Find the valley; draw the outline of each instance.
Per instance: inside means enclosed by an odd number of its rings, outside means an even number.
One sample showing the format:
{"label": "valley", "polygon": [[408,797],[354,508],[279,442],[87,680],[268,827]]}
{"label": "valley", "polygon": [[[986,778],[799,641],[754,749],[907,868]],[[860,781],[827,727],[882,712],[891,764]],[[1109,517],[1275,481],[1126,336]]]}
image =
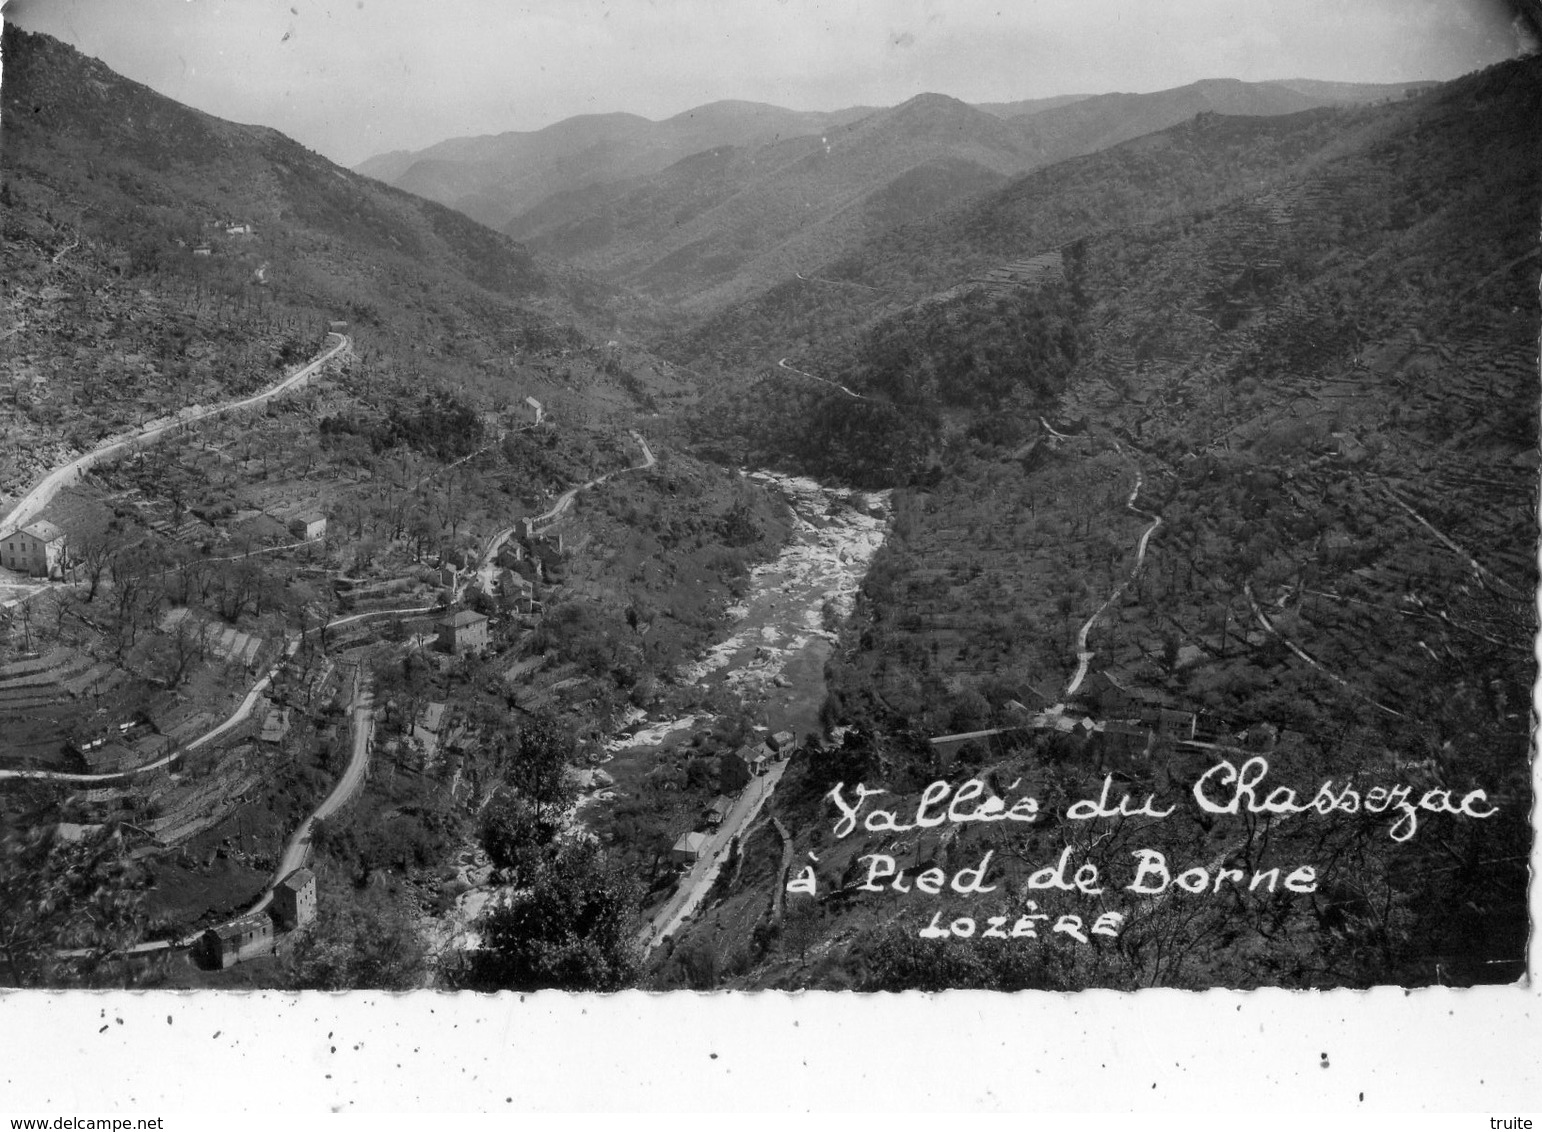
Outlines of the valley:
{"label": "valley", "polygon": [[1536,231],[1542,62],[1522,57],[1444,84],[1201,83],[1171,91],[972,106],[941,94],[823,114],[724,102],[663,122],[605,114],[338,167],[283,136],[184,108],[52,39],[7,26],[0,378],[0,566],[0,980],[9,985],[405,990],[1307,988],[1509,983],[1525,975],[1536,475]]}

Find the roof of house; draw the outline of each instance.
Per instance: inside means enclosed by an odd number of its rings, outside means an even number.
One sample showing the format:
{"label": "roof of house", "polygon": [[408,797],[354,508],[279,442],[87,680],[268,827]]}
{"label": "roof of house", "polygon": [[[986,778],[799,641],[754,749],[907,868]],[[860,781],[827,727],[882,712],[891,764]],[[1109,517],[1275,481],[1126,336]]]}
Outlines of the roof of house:
{"label": "roof of house", "polygon": [[725,814],[731,810],[733,804],[732,800],[725,795],[720,795],[708,806],[708,812],[715,814]]}
{"label": "roof of house", "polygon": [[1103,721],[1100,728],[1105,735],[1134,735],[1143,736],[1147,734],[1146,728],[1129,722],[1116,720]]}
{"label": "roof of house", "polygon": [[274,888],[283,888],[297,891],[314,882],[315,878],[314,873],[308,868],[303,866],[287,874]]}
{"label": "roof of house", "polygon": [[424,706],[421,717],[421,725],[426,731],[437,732],[442,724],[443,716],[446,709],[446,703],[431,702]]}
{"label": "roof of house", "polygon": [[311,511],[297,516],[297,521],[302,522],[307,524],[319,521],[324,523],[328,517],[320,511]]}
{"label": "roof of house", "polygon": [[46,520],[38,520],[21,529],[25,533],[45,543],[51,542],[63,537],[64,533],[58,526]]}
{"label": "roof of house", "polygon": [[222,925],[209,929],[221,940],[228,940],[252,930],[271,931],[272,921],[267,915],[259,913],[246,916]]}
{"label": "roof of house", "polygon": [[488,620],[485,616],[474,611],[463,610],[446,619],[444,623],[456,628],[461,628],[484,623]]}
{"label": "roof of house", "polygon": [[674,850],[696,853],[707,843],[707,834],[700,832],[691,832],[683,835],[674,845]]}
{"label": "roof of house", "polygon": [[288,733],[290,726],[289,708],[274,707],[265,718],[261,730],[260,739],[265,742],[278,742]]}

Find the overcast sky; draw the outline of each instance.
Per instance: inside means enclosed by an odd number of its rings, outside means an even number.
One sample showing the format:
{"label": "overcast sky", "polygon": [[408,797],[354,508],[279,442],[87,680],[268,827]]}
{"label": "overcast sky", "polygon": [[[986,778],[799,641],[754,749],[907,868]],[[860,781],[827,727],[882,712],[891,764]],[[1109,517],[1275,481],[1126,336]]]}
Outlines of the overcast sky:
{"label": "overcast sky", "polygon": [[1518,47],[1509,5],[1501,0],[535,0],[26,0],[10,0],[5,15],[29,30],[47,31],[166,95],[223,117],[273,126],[339,162],[351,165],[377,152],[420,147],[451,136],[535,129],[575,114],[624,110],[659,119],[714,99],[739,98],[805,109],[895,104],[926,90],[972,101],[1004,101],[1057,94],[1158,90],[1209,77],[1374,80],[1447,79],[1510,56]]}

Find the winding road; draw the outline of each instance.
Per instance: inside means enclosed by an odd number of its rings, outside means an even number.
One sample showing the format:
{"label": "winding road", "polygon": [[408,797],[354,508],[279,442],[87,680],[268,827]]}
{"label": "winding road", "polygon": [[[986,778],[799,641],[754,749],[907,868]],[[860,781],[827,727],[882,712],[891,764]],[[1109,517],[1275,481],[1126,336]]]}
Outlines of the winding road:
{"label": "winding road", "polygon": [[[352,752],[349,763],[330,793],[293,833],[260,898],[233,920],[262,912],[271,902],[276,884],[305,863],[310,854],[316,823],[329,817],[353,799],[366,779],[374,727],[374,708],[366,670],[356,672],[352,708]],[[259,403],[295,387],[348,345],[347,337],[338,334],[339,343],[288,378],[261,394],[118,440],[57,469],[33,487],[7,518],[22,522],[46,506],[56,492],[87,466],[132,444],[157,439],[182,424]],[[62,772],[0,770],[0,779],[38,779],[80,784],[102,783],[159,770],[187,753],[220,737],[247,720],[285,661],[298,651],[304,635],[291,635],[282,659],[254,684],[238,708],[226,720],[170,754],[144,766],[107,774],[74,774]],[[179,939],[151,941],[125,949],[121,954],[140,955],[192,947],[206,928]],[[548,522],[562,516],[579,492],[598,485],[617,473],[608,473],[564,492],[538,521]],[[435,612],[444,607],[433,606],[409,609],[370,611],[334,619],[325,625],[329,629],[373,617]],[[753,813],[746,809],[751,791],[725,824],[725,829],[739,830]],[[644,470],[658,463],[646,441],[635,429],[630,433],[642,448],[643,462],[628,470]],[[504,529],[491,541],[484,558],[489,558],[518,525]],[[768,775],[757,802],[763,799],[776,779]],[[74,950],[58,952],[63,957],[79,957],[90,953]]]}
{"label": "winding road", "polygon": [[35,770],[0,770],[0,780],[22,779],[81,784],[102,784],[152,772],[166,767],[186,754],[210,742],[236,727],[249,718],[258,700],[281,669],[284,662],[298,650],[301,638],[296,634],[290,637],[283,657],[254,684],[242,702],[228,718],[215,727],[159,759],[141,766],[114,772],[90,774]]}
{"label": "winding road", "polygon": [[853,287],[881,294],[893,294],[892,289],[882,288],[847,280],[834,280],[821,277],[804,275],[800,272],[795,272],[795,277],[800,281],[821,283],[833,286],[844,287]]}
{"label": "winding road", "polygon": [[333,789],[313,813],[305,820],[291,837],[263,895],[243,916],[263,911],[271,901],[274,887],[285,877],[305,864],[310,854],[316,823],[331,816],[355,796],[367,777],[370,750],[374,729],[373,695],[370,689],[367,670],[361,667],[356,673],[352,715],[352,751],[349,763]]}
{"label": "winding road", "polygon": [[[331,815],[353,798],[367,776],[369,753],[374,727],[373,702],[366,671],[362,668],[356,673],[352,717],[353,750],[350,761],[339,781],[320,805],[300,826],[292,836],[261,895],[253,905],[224,923],[228,923],[264,911],[272,901],[274,890],[278,883],[306,862],[309,855],[316,822]],[[114,953],[123,955],[143,955],[193,947],[208,928],[201,928],[178,939],[148,941]],[[77,958],[95,954],[91,950],[67,949],[54,953],[60,958]],[[210,732],[203,739],[211,738],[215,732]]]}
{"label": "winding road", "polygon": [[1109,606],[1119,598],[1132,580],[1138,575],[1143,566],[1150,539],[1163,522],[1161,518],[1134,506],[1143,483],[1142,472],[1137,467],[1135,484],[1126,502],[1126,508],[1134,513],[1153,520],[1142,534],[1138,543],[1136,561],[1127,578],[1116,587],[1109,597],[1080,628],[1077,639],[1078,666],[1063,693],[1063,698],[1068,699],[1076,692],[1087,675],[1090,663],[1095,654],[1087,648],[1087,639],[1091,630]]}
{"label": "winding road", "polygon": [[29,489],[0,522],[0,532],[9,532],[30,523],[48,504],[61,488],[75,481],[81,473],[100,462],[123,454],[138,445],[152,443],[186,426],[224,414],[259,405],[300,386],[331,360],[350,348],[350,339],[344,334],[329,332],[338,341],[299,369],[274,385],[249,397],[212,407],[186,410],[175,419],[113,438],[71,461],[52,470]]}
{"label": "winding road", "polygon": [[645,440],[637,431],[631,429],[630,434],[639,444],[643,452],[644,458],[643,463],[621,471],[608,473],[569,489],[560,495],[551,508],[534,520],[535,525],[540,526],[553,522],[563,514],[571,505],[575,497],[582,491],[591,489],[623,471],[637,471],[652,467],[656,464],[656,460]]}

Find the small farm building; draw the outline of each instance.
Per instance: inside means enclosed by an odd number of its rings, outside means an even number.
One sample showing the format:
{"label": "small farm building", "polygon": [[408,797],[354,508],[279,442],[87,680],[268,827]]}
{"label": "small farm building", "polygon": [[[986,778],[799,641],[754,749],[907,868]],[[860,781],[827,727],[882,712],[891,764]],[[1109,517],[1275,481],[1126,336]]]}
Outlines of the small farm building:
{"label": "small farm building", "polygon": [[672,848],[671,857],[675,864],[690,865],[698,861],[705,854],[708,838],[704,832],[694,831],[682,836]]}
{"label": "small farm building", "polygon": [[473,611],[463,610],[441,621],[438,628],[438,639],[440,646],[450,653],[458,655],[465,652],[475,652],[486,648],[489,643],[488,618]]}

